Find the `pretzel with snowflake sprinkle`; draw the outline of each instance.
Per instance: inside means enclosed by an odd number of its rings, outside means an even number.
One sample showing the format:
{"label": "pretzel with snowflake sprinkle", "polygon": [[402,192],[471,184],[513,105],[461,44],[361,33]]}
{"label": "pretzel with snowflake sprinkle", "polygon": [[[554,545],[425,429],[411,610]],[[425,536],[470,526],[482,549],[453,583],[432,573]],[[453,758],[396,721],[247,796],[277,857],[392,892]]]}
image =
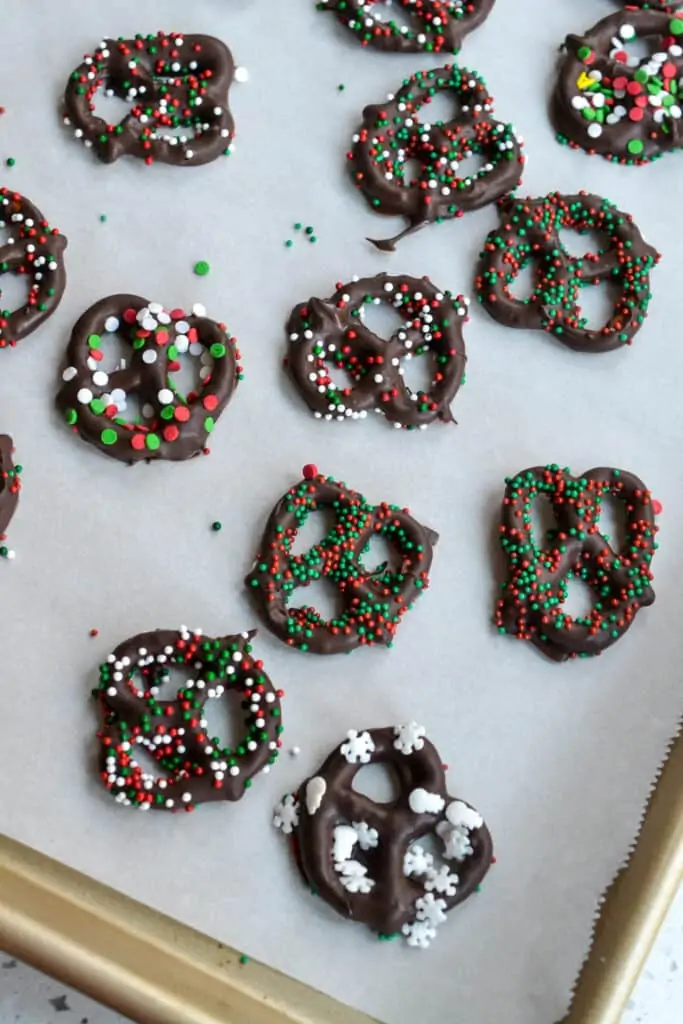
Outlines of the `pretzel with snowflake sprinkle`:
{"label": "pretzel with snowflake sprinkle", "polygon": [[[231,152],[235,125],[228,104],[228,93],[234,77],[235,65],[229,49],[222,41],[210,36],[159,33],[127,39],[106,40],[70,75],[65,94],[65,122],[100,160],[110,164],[125,154],[140,158],[148,165],[156,161],[181,166],[199,166]],[[120,124],[110,124],[96,114],[95,99],[101,89],[130,103],[130,110]]]}
{"label": "pretzel with snowflake sprinkle", "polygon": [[[257,774],[270,771],[281,745],[281,690],[275,690],[260,661],[252,658],[251,640],[256,631],[214,639],[181,626],[180,631],[158,631],[141,634],[120,644],[100,668],[100,680],[94,694],[98,701],[103,723],[99,734],[102,782],[119,803],[145,810],[192,811],[199,803],[241,799]],[[209,733],[204,709],[210,700],[220,700],[229,691],[241,695],[245,734],[234,748]],[[159,699],[160,688],[170,680],[170,670],[183,670],[188,674],[174,701]],[[135,760],[138,747],[157,763],[162,774],[152,774]]]}
{"label": "pretzel with snowflake sprinkle", "polygon": [[[655,506],[649,491],[637,476],[619,469],[595,468],[576,478],[556,465],[528,469],[507,480],[502,509],[500,540],[508,566],[508,577],[494,611],[497,630],[531,642],[554,661],[600,654],[622,637],[630,627],[640,609],[654,603],[651,564],[656,548]],[[611,498],[623,503],[626,523],[625,540],[619,550],[599,531],[602,501]],[[563,610],[571,578],[582,580],[594,594],[593,606],[587,614],[574,618]],[[533,535],[532,506],[537,497],[548,498],[555,518],[555,526],[544,538]]]}
{"label": "pretzel with snowflake sprinkle", "polygon": [[[443,52],[457,53],[461,48],[464,38],[483,23],[492,10],[495,0],[393,0],[397,7],[401,8],[409,20],[408,24],[400,24],[392,18],[385,19],[377,16],[378,3],[374,0],[318,0],[317,10],[334,13],[338,21],[356,36],[361,45],[388,52],[414,52],[425,51],[436,54]],[[388,8],[392,4],[392,0],[384,0]]]}
{"label": "pretzel with snowflake sprinkle", "polygon": [[[539,199],[511,198],[500,203],[501,225],[486,238],[475,284],[479,300],[494,319],[508,327],[544,330],[572,349],[589,352],[605,352],[631,343],[644,322],[651,297],[650,273],[660,259],[658,252],[646,242],[632,218],[606,199],[583,192],[574,195],[551,194]],[[618,290],[614,300],[614,311],[600,329],[589,329],[581,309],[581,289],[605,283]],[[562,241],[562,229],[599,233],[601,246],[599,252],[577,257],[568,252]],[[529,298],[518,299],[510,287],[528,264],[534,269],[534,286]]]}
{"label": "pretzel with snowflake sprinkle", "polygon": [[[245,581],[258,608],[272,632],[289,645],[316,654],[346,653],[360,646],[378,644],[391,645],[401,620],[428,585],[433,549],[439,536],[415,520],[407,509],[383,503],[374,507],[361,495],[311,466],[304,468],[304,479],[288,491],[275,507],[266,526],[253,569]],[[327,580],[337,588],[344,610],[327,621],[311,606],[290,607],[295,592],[322,578]],[[299,530],[312,512],[328,508],[336,520],[322,541],[306,552],[295,555],[291,551]],[[395,565],[384,564],[370,571],[362,560],[373,538],[382,536],[395,554]]]}
{"label": "pretzel with snowflake sprinkle", "polygon": [[[297,793],[285,796],[274,812],[274,825],[293,838],[298,865],[304,878],[313,891],[342,916],[364,923],[384,939],[403,934],[410,947],[429,947],[448,912],[477,890],[493,859],[492,840],[480,814],[467,803],[449,796],[441,758],[420,724],[411,722],[392,728],[350,731],[342,744],[330,754],[316,775],[304,782]],[[353,788],[354,779],[364,764],[389,764],[397,773],[399,794],[391,803],[378,803]],[[439,841],[440,855],[430,853],[421,842],[430,835]]]}
{"label": "pretzel with snowflake sprinkle", "polygon": [[[180,309],[165,310],[163,306],[135,295],[113,295],[101,300],[84,313],[74,327],[68,347],[57,404],[71,428],[103,452],[129,464],[158,459],[182,461],[206,451],[205,444],[243,375],[236,340],[227,333],[224,325],[207,318],[205,308],[197,304],[189,314]],[[105,371],[101,368],[108,340],[116,335],[130,347],[130,354],[116,368]],[[185,357],[200,363],[197,386],[185,394],[173,380]],[[139,398],[140,415],[127,419],[127,399]]]}
{"label": "pretzel with snowflake sprinkle", "polygon": [[[384,415],[394,426],[408,429],[425,428],[434,421],[454,422],[450,406],[464,378],[466,355],[462,327],[467,318],[469,301],[461,296],[453,297],[450,292],[443,293],[427,278],[382,275],[339,285],[336,294],[326,301],[314,298],[294,309],[288,322],[289,351],[287,365],[295,384],[316,417],[340,421],[363,418],[372,410]],[[363,323],[363,311],[369,305],[383,303],[395,310],[404,322],[386,342]],[[405,360],[421,356],[430,359],[432,371],[429,391],[412,391],[405,383],[403,376]],[[339,387],[331,374],[339,368],[347,373],[352,383],[347,387]]]}
{"label": "pretzel with snowflake sprinkle", "polygon": [[41,212],[29,199],[3,186],[0,190],[0,220],[7,232],[7,239],[0,247],[0,275],[10,273],[23,276],[29,283],[27,300],[22,306],[14,310],[0,308],[0,348],[13,347],[19,341],[37,329],[58,307],[66,287],[66,275],[63,256],[68,240],[57,229],[51,228]]}
{"label": "pretzel with snowflake sprinkle", "polygon": [[[363,124],[353,138],[353,145],[347,155],[353,182],[376,213],[407,218],[409,226],[392,239],[370,240],[380,250],[393,251],[398,241],[428,224],[455,218],[493,202],[510,192],[520,183],[524,161],[520,141],[512,125],[493,119],[493,100],[483,79],[476,73],[460,67],[447,65],[438,69],[416,73],[383,103],[366,107],[363,113]],[[461,107],[451,120],[428,123],[429,105],[433,97],[442,93],[452,94]],[[485,161],[476,172],[462,177],[459,173],[460,162],[474,155]],[[407,161],[417,161],[421,169],[417,178],[408,180],[406,169]]]}

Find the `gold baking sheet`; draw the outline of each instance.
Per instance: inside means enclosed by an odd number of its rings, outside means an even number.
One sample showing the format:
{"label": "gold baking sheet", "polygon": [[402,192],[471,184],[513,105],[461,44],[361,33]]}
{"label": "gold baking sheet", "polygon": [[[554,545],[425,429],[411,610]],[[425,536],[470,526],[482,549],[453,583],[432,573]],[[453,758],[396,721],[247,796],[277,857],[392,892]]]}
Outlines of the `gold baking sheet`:
{"label": "gold baking sheet", "polygon": [[[239,953],[6,837],[0,837],[0,948],[143,1024],[368,1024],[372,1019],[250,959],[243,964]],[[617,1024],[666,912],[683,879],[683,738],[678,737],[653,793],[633,855],[608,892],[596,927],[593,946],[577,982],[572,1008],[562,1024]]]}

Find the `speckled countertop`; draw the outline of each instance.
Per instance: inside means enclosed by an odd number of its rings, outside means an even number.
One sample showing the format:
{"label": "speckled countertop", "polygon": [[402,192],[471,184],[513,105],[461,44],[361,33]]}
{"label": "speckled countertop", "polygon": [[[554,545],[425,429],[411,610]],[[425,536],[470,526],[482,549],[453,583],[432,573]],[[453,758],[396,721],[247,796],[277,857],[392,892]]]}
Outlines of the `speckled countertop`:
{"label": "speckled countertop", "polygon": [[[99,1006],[89,999],[49,979],[15,960],[0,954],[0,1024],[127,1024],[124,1018]],[[672,907],[623,1018],[622,1024],[680,1024],[683,1001],[683,888]]]}

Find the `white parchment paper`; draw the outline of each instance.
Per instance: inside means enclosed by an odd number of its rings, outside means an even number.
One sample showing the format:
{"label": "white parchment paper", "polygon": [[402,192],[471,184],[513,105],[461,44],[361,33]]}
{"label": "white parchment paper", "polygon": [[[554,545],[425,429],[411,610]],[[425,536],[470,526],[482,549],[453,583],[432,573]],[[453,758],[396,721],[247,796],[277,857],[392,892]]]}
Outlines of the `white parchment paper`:
{"label": "white parchment paper", "polygon": [[[440,61],[365,52],[307,0],[110,0],[104,3],[3,0],[0,155],[17,159],[3,180],[31,198],[68,237],[68,288],[58,314],[14,351],[0,353],[0,429],[14,435],[25,474],[21,505],[10,532],[18,560],[0,565],[0,829],[391,1024],[547,1024],[561,1016],[588,943],[596,900],[629,850],[652,778],[680,711],[683,462],[681,455],[681,160],[676,154],[641,169],[621,168],[557,146],[546,115],[557,48],[568,31],[581,31],[613,8],[599,0],[500,0],[486,25],[465,43],[462,62],[485,74],[501,118],[514,121],[527,142],[526,193],[585,188],[606,195],[635,216],[646,238],[662,252],[650,315],[633,348],[598,357],[577,355],[539,334],[507,331],[474,306],[468,333],[468,382],[454,406],[459,425],[410,434],[392,430],[379,418],[342,425],[316,423],[281,374],[284,318],[295,301],[331,294],[333,282],[383,270],[429,275],[443,288],[469,292],[480,243],[497,221],[493,208],[417,234],[390,256],[373,252],[363,237],[389,235],[399,224],[373,215],[347,181],[344,155],[363,108],[396,89],[405,75]],[[190,624],[217,636],[256,624],[242,585],[269,509],[310,461],[367,495],[403,504],[440,533],[431,588],[403,623],[395,648],[324,659],[293,653],[262,630],[256,646],[275,682],[285,688],[285,755],[239,805],[204,806],[191,816],[141,815],[114,805],[91,771],[96,720],[88,697],[99,661],[121,640],[142,630]],[[378,942],[362,927],[344,922],[306,892],[269,817],[278,798],[314,770],[347,729],[389,725],[414,718],[424,723],[448,764],[452,791],[479,807],[493,831],[498,859],[480,895],[453,913],[429,953]],[[628,635],[600,659],[556,666],[491,627],[496,516],[505,475],[547,460],[582,469],[608,464],[634,470],[663,503],[654,607],[641,613]],[[213,435],[213,455],[184,465],[123,466],[89,448],[64,427],[52,406],[59,365],[73,322],[94,300],[116,291],[133,291],[171,307],[203,302],[240,340],[247,377]],[[98,164],[62,127],[57,110],[67,75],[101,38],[160,29],[215,33],[227,42],[251,79],[230,94],[238,131],[235,155],[200,169]],[[295,220],[314,225],[320,242],[283,248]],[[199,280],[191,268],[200,258],[210,261],[213,273]]]}

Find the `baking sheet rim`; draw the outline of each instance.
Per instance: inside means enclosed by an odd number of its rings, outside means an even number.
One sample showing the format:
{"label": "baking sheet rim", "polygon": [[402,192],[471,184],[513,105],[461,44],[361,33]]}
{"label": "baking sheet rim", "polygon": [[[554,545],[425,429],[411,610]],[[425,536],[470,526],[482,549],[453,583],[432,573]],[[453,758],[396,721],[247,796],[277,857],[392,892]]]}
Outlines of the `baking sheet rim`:
{"label": "baking sheet rim", "polygon": [[[142,1024],[367,1024],[372,1019],[255,961],[242,962],[240,953],[13,840],[0,835],[0,948]],[[617,1024],[669,907],[683,879],[683,736],[674,741],[653,790],[631,858],[610,888],[597,916],[591,949],[577,980],[571,1009],[563,1024]]]}

